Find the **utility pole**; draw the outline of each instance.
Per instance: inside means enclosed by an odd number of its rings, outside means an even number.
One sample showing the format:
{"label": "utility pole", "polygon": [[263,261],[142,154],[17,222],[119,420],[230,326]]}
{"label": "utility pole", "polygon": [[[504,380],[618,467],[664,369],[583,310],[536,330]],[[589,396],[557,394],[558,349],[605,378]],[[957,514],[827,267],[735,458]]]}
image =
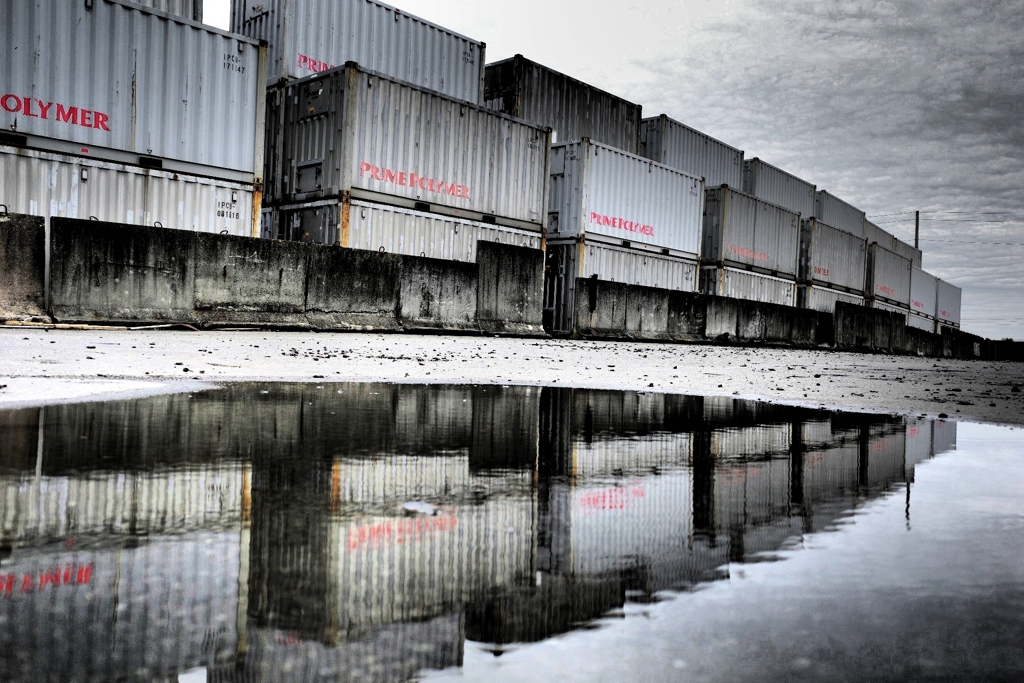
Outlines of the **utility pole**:
{"label": "utility pole", "polygon": [[920,249],[919,244],[920,215],[920,210],[915,211],[915,240],[914,245],[915,249]]}

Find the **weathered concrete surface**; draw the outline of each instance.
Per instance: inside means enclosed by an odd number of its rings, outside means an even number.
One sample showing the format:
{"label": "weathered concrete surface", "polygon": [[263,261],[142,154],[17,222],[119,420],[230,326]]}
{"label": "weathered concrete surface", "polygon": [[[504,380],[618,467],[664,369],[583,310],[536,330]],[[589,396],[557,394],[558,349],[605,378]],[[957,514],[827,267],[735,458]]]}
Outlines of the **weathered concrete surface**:
{"label": "weathered concrete surface", "polygon": [[844,302],[837,302],[834,316],[834,344],[837,349],[856,351],[886,351],[890,349],[892,334],[892,314],[884,310],[873,309]]}
{"label": "weathered concrete surface", "polygon": [[669,327],[669,290],[635,285],[626,285],[626,304],[625,327],[627,336],[633,339],[642,340],[670,340]]}
{"label": "weathered concrete surface", "polygon": [[398,315],[403,258],[399,255],[331,246],[311,245],[308,269],[306,305],[306,316],[312,328],[327,330],[400,330]]}
{"label": "weathered concrete surface", "polygon": [[45,220],[41,217],[16,214],[1,214],[0,219],[0,320],[20,320],[33,317],[45,317]]}
{"label": "weathered concrete surface", "polygon": [[627,339],[626,326],[626,312],[628,304],[627,284],[605,281],[594,278],[577,278],[575,292],[576,296],[574,316],[576,334],[583,337],[602,337],[620,339]]}
{"label": "weathered concrete surface", "polygon": [[704,295],[694,292],[670,291],[668,301],[668,321],[667,326],[669,337],[674,340],[687,342],[700,341],[706,339],[707,303]]}
{"label": "weathered concrete surface", "polygon": [[195,266],[195,308],[197,317],[208,326],[240,324],[300,328],[309,327],[305,314],[306,279],[309,248],[305,244],[217,234],[199,233],[196,237]]}
{"label": "weathered concrete surface", "polygon": [[193,311],[194,295],[194,261],[196,233],[177,230],[54,217],[51,221],[51,244],[50,313],[59,322],[123,322],[142,323],[197,322]]}
{"label": "weathered concrete surface", "polygon": [[525,335],[543,335],[544,252],[540,250],[491,242],[478,242],[476,263],[479,267],[477,299],[477,323],[483,332]]}
{"label": "weathered concrete surface", "polygon": [[0,329],[0,385],[0,406],[47,402],[62,398],[79,400],[102,393],[194,391],[201,384],[243,380],[324,382],[329,381],[390,381],[424,383],[482,383],[488,385],[549,385],[765,399],[789,403],[935,416],[942,413],[958,418],[1024,424],[1024,364],[813,350],[701,344],[643,343],[456,335],[408,335],[357,333],[320,334],[264,331],[103,331]]}
{"label": "weathered concrete surface", "polygon": [[420,257],[402,256],[400,279],[398,318],[403,329],[414,330],[461,330],[476,329],[478,277],[477,279],[477,264]]}

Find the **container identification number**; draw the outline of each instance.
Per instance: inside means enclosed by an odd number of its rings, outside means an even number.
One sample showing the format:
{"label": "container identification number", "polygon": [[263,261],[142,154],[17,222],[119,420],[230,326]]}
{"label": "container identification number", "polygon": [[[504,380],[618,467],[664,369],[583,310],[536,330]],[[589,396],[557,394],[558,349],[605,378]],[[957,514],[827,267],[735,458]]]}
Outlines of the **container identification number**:
{"label": "container identification number", "polygon": [[240,56],[229,53],[224,53],[223,69],[243,74],[245,73],[246,69]]}

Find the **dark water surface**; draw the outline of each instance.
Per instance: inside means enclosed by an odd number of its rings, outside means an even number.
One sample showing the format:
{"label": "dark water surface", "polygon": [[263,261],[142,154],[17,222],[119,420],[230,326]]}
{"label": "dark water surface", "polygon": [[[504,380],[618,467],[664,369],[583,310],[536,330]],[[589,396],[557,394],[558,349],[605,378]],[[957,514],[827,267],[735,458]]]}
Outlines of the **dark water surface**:
{"label": "dark water surface", "polygon": [[[731,681],[1024,680],[1024,430],[792,408],[730,399],[528,387],[358,384],[285,385],[238,385],[205,393],[0,412],[0,681],[389,681],[415,678],[473,680]],[[401,506],[429,502],[436,514],[414,514]]]}

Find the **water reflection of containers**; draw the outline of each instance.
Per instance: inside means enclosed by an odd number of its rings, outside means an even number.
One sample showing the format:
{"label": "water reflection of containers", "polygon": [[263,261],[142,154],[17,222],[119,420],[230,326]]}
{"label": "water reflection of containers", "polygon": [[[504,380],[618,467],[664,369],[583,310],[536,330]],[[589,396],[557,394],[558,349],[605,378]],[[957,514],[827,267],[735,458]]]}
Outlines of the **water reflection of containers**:
{"label": "water reflection of containers", "polygon": [[[899,426],[871,427],[868,442],[868,464],[866,469],[866,481],[862,476],[862,485],[886,489],[892,484],[905,481],[906,432],[904,426]],[[863,466],[861,475],[865,474]]]}
{"label": "water reflection of containers", "polygon": [[913,418],[908,418],[906,432],[905,476],[908,482],[913,483],[916,469],[916,465],[932,457],[934,453],[933,434],[933,421]]}
{"label": "water reflection of containers", "polygon": [[353,61],[375,71],[476,104],[480,104],[485,64],[485,44],[374,0],[264,0],[257,2],[246,0],[231,0],[231,31],[269,42],[271,55],[267,83],[300,78]]}
{"label": "water reflection of containers", "polygon": [[200,530],[227,529],[239,525],[243,512],[243,502],[248,493],[246,467],[240,463],[197,464],[181,469],[160,469],[153,471],[97,472],[74,476],[45,476],[37,478],[23,474],[0,477],[0,532],[5,540],[57,541],[72,536],[114,534],[175,534]]}
{"label": "water reflection of containers", "polygon": [[806,420],[800,422],[799,431],[800,442],[805,448],[809,448],[825,446],[833,441],[833,436],[831,420],[827,419],[820,419],[816,420]]}
{"label": "water reflection of containers", "polygon": [[815,508],[823,504],[831,503],[837,499],[844,499],[855,496],[859,483],[860,461],[860,445],[856,441],[835,444],[822,448],[809,449],[802,457],[802,505],[805,510],[813,512]]}
{"label": "water reflection of containers", "polygon": [[679,170],[704,178],[706,187],[716,187],[724,185],[741,189],[743,182],[743,152],[664,115],[643,119],[641,125],[640,155]]}
{"label": "water reflection of containers", "polygon": [[933,446],[934,454],[937,455],[951,451],[956,450],[957,430],[957,423],[952,421],[936,420],[933,424]]}
{"label": "water reflection of containers", "polygon": [[488,108],[553,129],[553,142],[566,142],[587,138],[636,155],[638,148],[642,113],[641,106],[582,82],[518,55],[511,58],[489,64],[486,68],[484,96]]}
{"label": "water reflection of containers", "polygon": [[659,468],[685,466],[690,463],[692,456],[692,442],[690,433],[651,435],[635,438],[598,438],[588,442],[577,440],[573,443],[573,450],[571,475],[580,479],[588,479],[594,477],[625,476],[646,474]]}
{"label": "water reflection of containers", "polygon": [[[194,533],[178,538],[150,538],[135,546],[76,551],[66,549],[33,551],[22,556],[19,551],[5,561],[0,576],[16,576],[12,594],[0,597],[0,663],[6,676],[14,680],[121,680],[134,678],[166,680],[187,669],[234,661],[238,642],[236,624],[239,596],[239,534],[235,533]],[[78,648],[73,644],[83,640],[103,646]]]}
{"label": "water reflection of containers", "polygon": [[788,516],[790,505],[790,464],[788,456],[766,459],[752,459],[726,460],[716,462],[714,477],[715,531],[720,534],[727,534],[730,529],[763,524],[778,518]]}
{"label": "water reflection of containers", "polygon": [[533,544],[535,504],[531,497],[492,497],[479,504],[463,504],[448,508],[444,506],[433,516],[373,515],[330,522],[329,600],[335,615],[333,622],[338,638],[345,641],[364,633],[366,629],[395,622],[428,619],[448,613],[495,590],[531,580],[533,573]]}

